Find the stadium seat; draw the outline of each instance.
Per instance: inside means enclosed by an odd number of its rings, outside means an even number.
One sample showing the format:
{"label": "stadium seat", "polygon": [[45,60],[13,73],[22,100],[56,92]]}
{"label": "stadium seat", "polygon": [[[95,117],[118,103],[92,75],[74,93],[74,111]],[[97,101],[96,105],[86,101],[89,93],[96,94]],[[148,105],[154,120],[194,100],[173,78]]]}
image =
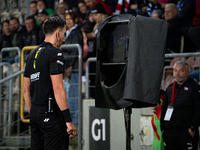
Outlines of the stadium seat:
{"label": "stadium seat", "polygon": [[200,57],[196,56],[194,57],[190,57],[185,61],[187,62],[190,67],[191,65],[192,70],[191,71],[199,70],[200,66]]}

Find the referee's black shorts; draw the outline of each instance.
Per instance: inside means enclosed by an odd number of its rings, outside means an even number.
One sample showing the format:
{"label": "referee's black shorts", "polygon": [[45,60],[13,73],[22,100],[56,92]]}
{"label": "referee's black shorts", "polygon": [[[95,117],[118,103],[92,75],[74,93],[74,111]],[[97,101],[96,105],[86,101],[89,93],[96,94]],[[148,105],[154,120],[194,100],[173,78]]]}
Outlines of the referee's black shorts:
{"label": "referee's black shorts", "polygon": [[52,113],[48,113],[47,110],[47,106],[39,106],[33,105],[31,106],[30,115],[31,135],[31,150],[68,150],[69,140],[69,136],[66,131],[66,125],[63,117],[59,108],[55,109],[55,106],[54,108],[54,112]]}

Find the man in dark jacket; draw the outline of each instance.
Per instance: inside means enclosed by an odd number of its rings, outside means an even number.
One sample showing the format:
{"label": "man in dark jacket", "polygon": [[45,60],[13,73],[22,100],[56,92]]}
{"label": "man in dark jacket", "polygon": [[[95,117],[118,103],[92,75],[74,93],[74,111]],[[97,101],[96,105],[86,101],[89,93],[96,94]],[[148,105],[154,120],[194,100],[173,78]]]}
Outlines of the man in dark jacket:
{"label": "man in dark jacket", "polygon": [[14,47],[19,47],[21,50],[23,47],[23,45],[21,39],[26,30],[25,26],[24,25],[20,25],[19,19],[14,17],[12,17],[9,22],[10,22],[10,26],[12,31],[11,36],[11,40],[13,48]]}
{"label": "man in dark jacket", "polygon": [[[22,43],[23,47],[26,46],[35,46],[40,44],[44,41],[39,41],[39,32],[42,32],[39,30],[43,30],[41,28],[36,25],[36,22],[34,17],[32,16],[28,16],[25,21],[26,30],[27,30],[22,36]],[[18,62],[18,57],[16,57],[15,60],[15,62]],[[29,51],[27,51],[26,54],[26,56],[31,52]]]}
{"label": "man in dark jacket", "polygon": [[173,75],[175,82],[169,86],[166,90],[162,107],[161,116],[160,120],[161,126],[162,135],[164,140],[166,150],[198,150],[199,133],[198,129],[200,122],[200,87],[192,78],[188,78],[189,72],[189,65],[185,62],[179,61],[174,64],[173,70]]}
{"label": "man in dark jacket", "polygon": [[[23,48],[23,44],[21,39],[22,39],[23,34],[25,33],[26,29],[24,25],[20,25],[19,19],[14,17],[12,17],[9,22],[10,23],[11,31],[12,29],[11,38],[11,42],[13,47],[19,47],[21,49]],[[10,61],[11,59],[13,64],[14,62],[15,56],[17,55],[17,51],[13,51],[9,52]]]}
{"label": "man in dark jacket", "polygon": [[[11,40],[10,41],[11,37],[11,31],[9,27],[9,20],[4,20],[1,25],[2,25],[2,28],[3,34],[0,38],[0,52],[2,48],[11,47],[12,47]],[[9,58],[8,52],[4,52],[3,54],[2,52],[2,57],[3,61],[6,61],[7,63],[7,58]]]}
{"label": "man in dark jacket", "polygon": [[177,12],[176,5],[175,5],[171,3],[165,5],[165,13],[164,11],[165,16],[165,20],[169,23],[167,35],[167,39],[166,48],[171,51],[178,53],[180,53],[181,34],[181,27],[180,22],[177,18],[177,16],[176,18]]}

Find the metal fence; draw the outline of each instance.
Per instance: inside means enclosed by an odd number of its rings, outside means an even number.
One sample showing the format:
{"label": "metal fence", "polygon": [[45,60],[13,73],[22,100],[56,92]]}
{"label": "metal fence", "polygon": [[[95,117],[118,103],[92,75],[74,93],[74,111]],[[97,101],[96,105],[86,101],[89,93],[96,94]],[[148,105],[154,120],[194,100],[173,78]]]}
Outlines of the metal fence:
{"label": "metal fence", "polygon": [[[12,90],[13,84],[13,79],[20,75],[23,77],[23,75],[24,69],[22,69],[18,72],[13,74],[11,65],[7,63],[0,63],[0,67],[5,66],[7,67],[7,77],[1,76],[0,81],[0,112],[0,145],[3,145],[6,141],[3,140],[4,136],[8,136],[13,134],[13,129],[16,125],[17,123],[17,134],[15,134],[17,136],[29,133],[28,129],[22,132],[20,132],[20,128],[19,130],[21,124],[19,124],[20,120],[18,116],[18,118],[14,120],[13,115],[13,113],[17,110],[18,114],[19,112],[20,107],[24,106],[24,101],[17,101],[16,106],[13,106],[14,99]],[[79,76],[78,77],[79,82],[78,83],[79,90],[78,88],[78,143],[78,149],[81,150],[83,142],[82,141],[82,88],[82,50],[80,46],[81,45],[75,44],[65,44],[60,47],[60,48],[65,54],[65,50],[71,48],[77,48],[78,50],[78,55],[72,57],[77,57],[78,59],[78,63],[79,67],[77,71],[78,71]],[[90,93],[89,91],[93,88],[95,88],[95,85],[91,85],[90,82],[90,76],[95,76],[97,72],[90,72],[90,63],[92,62],[96,62],[96,57],[92,58],[87,59],[86,69],[86,83],[85,97],[86,99],[90,98]],[[184,57],[191,57],[193,56],[200,57],[200,53],[183,53],[179,54],[165,54],[165,58]],[[22,87],[19,86],[19,93],[22,91]],[[19,96],[23,97],[24,96],[20,94]],[[29,116],[24,116],[25,119]],[[20,67],[24,67],[23,65]],[[26,110],[22,110],[25,111],[26,113]]]}
{"label": "metal fence", "polygon": [[[91,85],[90,82],[90,78],[88,78],[92,75],[94,75],[95,77],[96,73],[94,72],[90,72],[90,69],[89,64],[92,62],[96,62],[96,57],[92,57],[94,58],[88,58],[86,66],[86,81],[85,85],[86,85],[85,93],[85,97],[86,99],[90,98],[90,90],[93,88],[95,88],[95,85]],[[195,52],[197,53],[177,53],[169,54],[165,54],[165,59],[172,59],[176,57],[184,57],[186,62],[186,60],[187,58],[192,57],[200,57],[200,52]],[[171,85],[171,81],[168,82],[167,85],[163,85],[167,79],[165,77],[166,71],[164,68],[163,73],[163,75],[161,88],[166,89],[166,88],[170,83]],[[196,68],[200,68],[200,62],[197,62]],[[172,77],[172,70],[170,70],[170,71],[167,72],[171,72],[170,73]],[[191,72],[195,71],[193,70],[195,69],[191,69]],[[174,66],[170,66],[171,68],[172,69],[173,67]],[[169,78],[172,79],[173,81],[173,78]],[[199,78],[200,80],[200,77]]]}

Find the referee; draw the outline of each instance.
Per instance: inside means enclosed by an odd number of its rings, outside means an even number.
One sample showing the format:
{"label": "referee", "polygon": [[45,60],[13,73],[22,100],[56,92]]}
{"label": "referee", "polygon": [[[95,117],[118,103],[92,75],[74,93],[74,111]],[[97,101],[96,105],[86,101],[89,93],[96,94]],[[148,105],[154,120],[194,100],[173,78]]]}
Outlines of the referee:
{"label": "referee", "polygon": [[69,137],[72,137],[76,135],[76,129],[71,119],[69,110],[68,108],[66,94],[63,85],[64,58],[63,57],[62,51],[56,48],[60,46],[65,36],[66,28],[66,23],[63,19],[56,17],[50,17],[44,22],[43,29],[45,34],[45,38],[44,42],[31,52],[28,57],[24,75],[24,89],[23,89],[25,101],[28,110],[30,114],[31,136],[31,150],[67,150],[69,143]]}

